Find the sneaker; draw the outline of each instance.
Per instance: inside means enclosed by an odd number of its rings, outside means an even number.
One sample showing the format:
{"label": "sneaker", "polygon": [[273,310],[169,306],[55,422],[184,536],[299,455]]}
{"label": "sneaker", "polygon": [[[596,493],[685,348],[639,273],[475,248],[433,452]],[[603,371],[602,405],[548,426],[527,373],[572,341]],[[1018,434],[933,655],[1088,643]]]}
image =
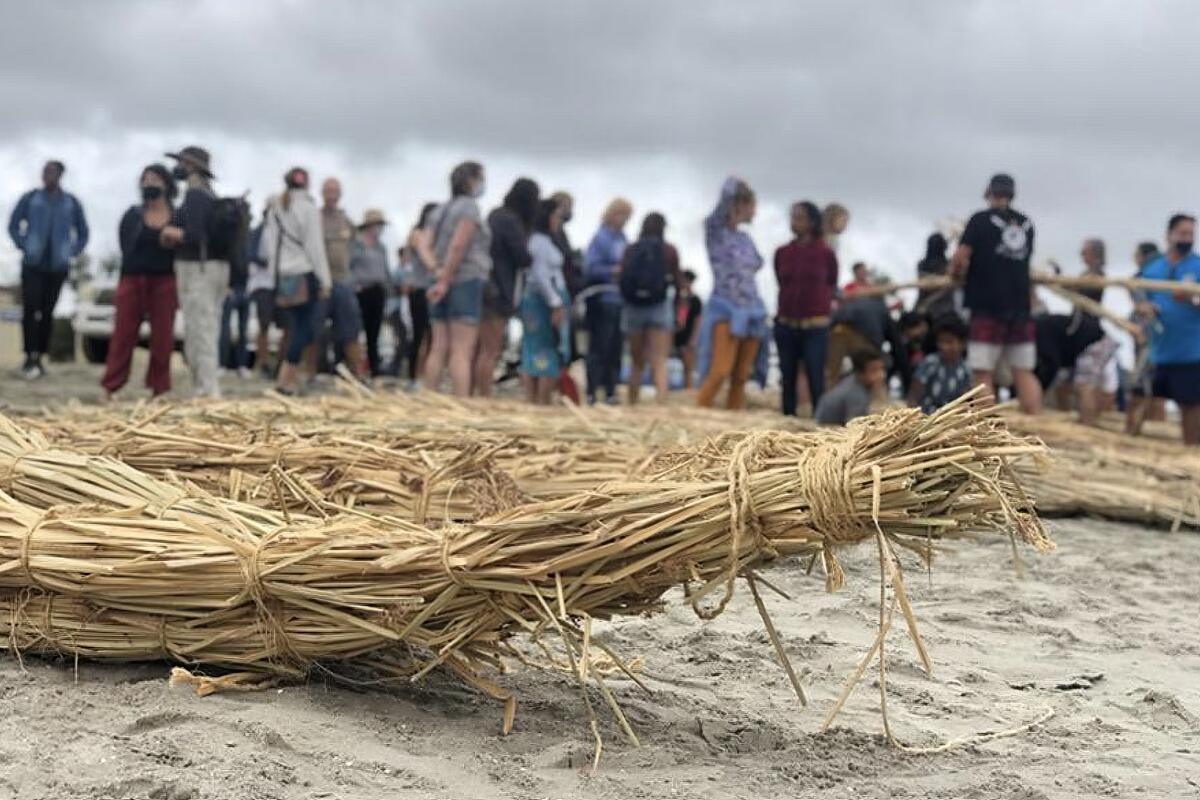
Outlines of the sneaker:
{"label": "sneaker", "polygon": [[620,400],[615,396],[607,396],[605,399],[605,404],[609,406],[616,406],[620,405]]}
{"label": "sneaker", "polygon": [[238,367],[237,372],[238,378],[242,380],[246,380],[252,377],[252,373],[250,369],[246,367]]}
{"label": "sneaker", "polygon": [[44,376],[45,370],[39,363],[28,363],[22,367],[21,374],[24,379],[28,381],[34,381]]}
{"label": "sneaker", "polygon": [[268,381],[274,381],[274,372],[270,367],[264,366],[259,368],[258,374],[261,380]]}
{"label": "sneaker", "polygon": [[595,406],[597,401],[595,395],[589,394],[586,398],[586,404],[589,406]]}

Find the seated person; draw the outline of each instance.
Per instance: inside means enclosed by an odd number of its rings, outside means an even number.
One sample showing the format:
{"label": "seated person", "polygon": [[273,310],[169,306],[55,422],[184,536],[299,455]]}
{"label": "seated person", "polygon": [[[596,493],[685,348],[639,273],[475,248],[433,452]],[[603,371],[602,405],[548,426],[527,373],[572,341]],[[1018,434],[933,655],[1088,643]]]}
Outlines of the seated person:
{"label": "seated person", "polygon": [[853,370],[832,389],[822,395],[814,415],[818,425],[844,425],[850,420],[867,414],[873,396],[882,389],[886,376],[886,370],[883,357],[877,350],[856,350],[851,356]]}
{"label": "seated person", "polygon": [[937,352],[925,357],[916,368],[907,397],[909,405],[919,407],[927,414],[932,413],[968,391],[972,385],[970,372],[966,365],[964,356],[968,333],[968,325],[954,312],[936,321],[933,331]]}

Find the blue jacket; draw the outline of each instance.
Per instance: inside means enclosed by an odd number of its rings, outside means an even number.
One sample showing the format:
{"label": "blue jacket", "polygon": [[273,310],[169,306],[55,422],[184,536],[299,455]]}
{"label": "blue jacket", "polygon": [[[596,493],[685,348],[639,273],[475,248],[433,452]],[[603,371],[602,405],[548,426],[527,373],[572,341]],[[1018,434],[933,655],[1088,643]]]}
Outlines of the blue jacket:
{"label": "blue jacket", "polygon": [[43,189],[35,189],[24,194],[17,203],[9,222],[8,232],[15,245],[23,254],[22,265],[31,268],[62,272],[67,270],[69,260],[79,255],[88,243],[89,232],[82,206],[74,196],[61,190],[52,194]]}

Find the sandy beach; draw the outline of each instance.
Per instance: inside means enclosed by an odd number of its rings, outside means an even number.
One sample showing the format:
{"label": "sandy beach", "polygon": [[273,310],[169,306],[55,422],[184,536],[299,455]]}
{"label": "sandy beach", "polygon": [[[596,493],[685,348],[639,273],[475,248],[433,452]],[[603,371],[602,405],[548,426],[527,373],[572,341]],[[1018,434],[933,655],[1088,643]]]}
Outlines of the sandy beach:
{"label": "sandy beach", "polygon": [[875,633],[878,567],[871,547],[846,554],[847,587],[832,595],[797,562],[778,563],[763,575],[794,598],[764,597],[811,700],[800,709],[771,650],[749,593],[742,589],[724,616],[702,624],[674,593],[668,614],[599,625],[600,636],[627,657],[641,656],[650,696],[628,681],[611,681],[643,743],[631,748],[606,711],[600,714],[605,746],[598,773],[588,774],[593,744],[577,685],[565,676],[523,668],[501,679],[521,696],[514,732],[500,737],[500,707],[441,674],[411,688],[353,690],[314,679],[306,685],[198,698],[186,687],[168,687],[166,664],[109,665],[0,658],[0,692],[7,711],[0,726],[0,798],[287,798],[794,798],[1043,798],[1200,796],[1200,643],[1194,635],[1197,537],[1086,520],[1055,522],[1057,550],[1040,558],[1026,552],[1024,577],[1014,573],[1007,541],[995,538],[957,544],[926,577],[910,567],[909,587],[935,669],[927,678],[898,626],[888,641],[888,699],[893,733],[906,744],[925,747],[958,737],[1018,727],[1053,711],[1047,723],[1014,736],[933,755],[910,755],[883,740],[874,672],[869,672],[831,732],[820,733],[821,721]]}

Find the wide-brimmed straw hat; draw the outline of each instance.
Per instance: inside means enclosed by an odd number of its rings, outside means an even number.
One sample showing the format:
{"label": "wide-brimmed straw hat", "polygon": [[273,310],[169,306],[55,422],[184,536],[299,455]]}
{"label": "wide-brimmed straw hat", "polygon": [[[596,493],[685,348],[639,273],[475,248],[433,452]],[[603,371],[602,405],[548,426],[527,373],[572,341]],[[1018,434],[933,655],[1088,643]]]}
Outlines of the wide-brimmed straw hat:
{"label": "wide-brimmed straw hat", "polygon": [[210,155],[207,150],[198,146],[188,146],[177,152],[169,152],[164,155],[182,163],[187,164],[197,169],[209,179],[216,178],[210,168]]}
{"label": "wide-brimmed straw hat", "polygon": [[385,225],[389,224],[381,210],[377,209],[368,209],[364,215],[363,221],[356,227],[361,230],[372,225]]}

